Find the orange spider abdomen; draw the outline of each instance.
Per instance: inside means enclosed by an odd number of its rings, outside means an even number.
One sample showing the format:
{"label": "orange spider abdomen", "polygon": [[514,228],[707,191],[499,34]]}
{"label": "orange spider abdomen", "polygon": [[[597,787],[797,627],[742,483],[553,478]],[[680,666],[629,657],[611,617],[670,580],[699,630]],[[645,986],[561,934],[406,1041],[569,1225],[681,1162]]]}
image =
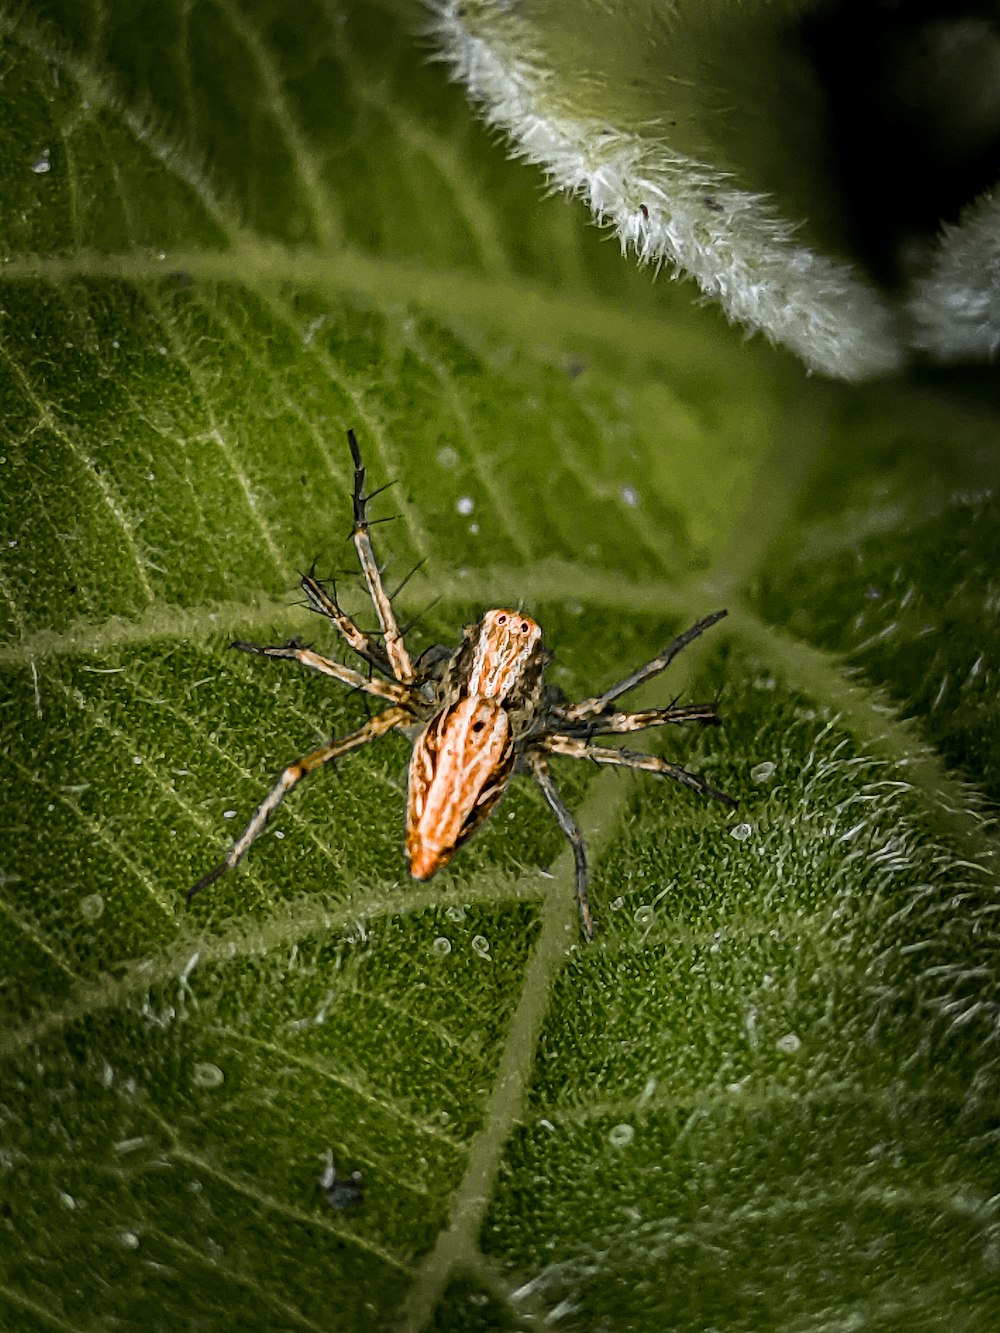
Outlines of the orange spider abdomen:
{"label": "orange spider abdomen", "polygon": [[415,742],[409,768],[406,850],[411,876],[426,881],[450,860],[458,847],[472,835],[500,801],[512,774],[514,762],[513,740],[508,715],[494,697],[468,696],[441,710]]}

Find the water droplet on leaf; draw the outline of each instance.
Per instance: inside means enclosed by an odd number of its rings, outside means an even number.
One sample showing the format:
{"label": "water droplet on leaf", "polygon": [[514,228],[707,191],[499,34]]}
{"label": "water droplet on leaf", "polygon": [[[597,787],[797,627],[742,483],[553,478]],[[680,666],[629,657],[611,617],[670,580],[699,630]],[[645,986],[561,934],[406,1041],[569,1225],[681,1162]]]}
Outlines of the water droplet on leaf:
{"label": "water droplet on leaf", "polygon": [[192,1080],[196,1086],[206,1088],[214,1088],[220,1086],[224,1081],[224,1072],[216,1065],[209,1062],[200,1062],[193,1067]]}
{"label": "water droplet on leaf", "polygon": [[81,914],[87,921],[97,921],[104,912],[105,902],[101,893],[94,893],[86,896],[80,901],[79,908]]}

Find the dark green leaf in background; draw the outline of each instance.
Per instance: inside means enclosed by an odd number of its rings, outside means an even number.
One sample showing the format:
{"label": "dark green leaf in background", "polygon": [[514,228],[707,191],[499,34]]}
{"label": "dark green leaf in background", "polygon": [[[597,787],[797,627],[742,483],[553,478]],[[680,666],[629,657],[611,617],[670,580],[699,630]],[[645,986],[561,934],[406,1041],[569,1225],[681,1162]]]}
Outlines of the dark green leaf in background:
{"label": "dark green leaf in background", "polygon": [[[263,3],[93,5],[68,1],[4,11],[0,129],[0,574],[3,777],[0,884],[0,1326],[19,1329],[412,1328],[785,1329],[997,1326],[997,905],[991,813],[997,794],[996,390],[975,378],[847,387],[807,379],[791,358],[740,338],[682,288],[629,269],[572,202],[542,197],[534,172],[507,163],[421,45],[418,7]],[[487,604],[521,603],[543,623],[557,685],[584,695],[653,654],[680,627],[723,604],[731,616],[644,694],[647,702],[720,695],[726,727],[651,741],[742,798],[734,816],[667,784],[562,764],[557,775],[589,838],[598,942],[578,940],[569,853],[538,792],[521,782],[476,840],[430,885],[408,880],[401,848],[407,745],[392,737],[296,791],[240,870],[185,908],[184,890],[217,859],[287,760],[365,719],[364,702],[318,677],[226,651],[230,637],[331,639],[296,601],[297,570],[351,571],[347,426],[358,430],[388,524],[375,531],[393,583],[428,558],[400,600],[417,648],[456,636]],[[362,1172],[363,1200],[332,1208],[318,1185],[330,1152],[341,1176]],[[348,607],[368,619],[358,580],[339,574]]]}

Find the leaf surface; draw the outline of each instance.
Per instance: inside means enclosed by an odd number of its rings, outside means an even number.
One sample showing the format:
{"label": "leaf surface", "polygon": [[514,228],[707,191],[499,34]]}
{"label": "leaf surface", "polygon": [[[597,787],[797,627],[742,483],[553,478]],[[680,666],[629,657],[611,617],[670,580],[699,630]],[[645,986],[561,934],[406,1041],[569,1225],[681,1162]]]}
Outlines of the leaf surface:
{"label": "leaf surface", "polygon": [[[805,378],[787,357],[741,340],[683,289],[628,270],[570,202],[539,198],[537,178],[509,164],[420,51],[421,11],[405,5],[94,6],[66,1],[4,15],[2,403],[0,534],[4,777],[0,917],[0,1323],[17,1328],[516,1328],[541,1319],[580,1329],[898,1327],[903,1321],[995,1327],[997,911],[990,805],[997,798],[995,389],[944,380],[849,389]],[[562,763],[557,777],[589,840],[598,942],[578,939],[569,853],[538,792],[522,780],[476,839],[429,885],[408,880],[401,850],[407,744],[395,736],[349,757],[289,798],[241,868],[185,908],[184,892],[221,854],[289,759],[364,722],[364,701],[294,667],[227,652],[229,639],[334,641],[296,600],[297,570],[337,574],[346,606],[371,624],[350,546],[348,426],[357,430],[387,524],[374,531],[392,585],[426,559],[399,599],[415,649],[448,642],[488,605],[522,604],[543,623],[556,685],[579,698],[626,674],[699,616],[727,604],[731,616],[641,694],[644,704],[720,696],[726,726],[649,741],[742,799],[734,816],[672,785]],[[342,1182],[359,1170],[363,1200],[341,1208],[319,1186],[330,1156]]]}

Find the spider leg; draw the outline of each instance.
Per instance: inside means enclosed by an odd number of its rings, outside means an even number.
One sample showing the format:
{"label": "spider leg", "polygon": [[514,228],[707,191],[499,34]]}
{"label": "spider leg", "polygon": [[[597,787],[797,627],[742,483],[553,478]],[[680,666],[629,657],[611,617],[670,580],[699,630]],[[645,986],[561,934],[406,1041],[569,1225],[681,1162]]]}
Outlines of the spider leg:
{"label": "spider leg", "polygon": [[410,684],[415,678],[413,665],[395,616],[390,598],[384,586],[369,535],[369,526],[366,514],[367,497],[364,490],[366,473],[354,430],[347,430],[348,441],[354,465],[354,486],[353,499],[354,525],[352,535],[362,569],[384,636],[386,654],[395,678],[403,684]]}
{"label": "spider leg", "polygon": [[334,740],[296,760],[284,770],[273,789],[259,806],[243,833],[235,842],[224,860],[199,880],[187,893],[188,902],[203,889],[215,882],[222,874],[236,866],[263,830],[270,817],[291,790],[304,778],[317,769],[351,750],[359,748],[403,723],[412,721],[412,717],[404,708],[388,708],[354,732],[338,740]]}
{"label": "spider leg", "polygon": [[698,775],[656,756],[630,750],[594,745],[570,736],[554,734],[539,739],[535,744],[550,753],[576,759],[588,759],[596,763],[644,771],[670,778],[701,794],[715,799],[732,808],[738,807],[738,801],[724,792],[714,788]]}
{"label": "spider leg", "polygon": [[586,850],[583,836],[575,820],[563,801],[544,757],[536,751],[528,749],[524,753],[524,760],[529,767],[560,827],[572,846],[575,865],[575,893],[583,930],[588,940],[593,940],[596,934],[589,903],[588,883],[589,877]]}
{"label": "spider leg", "polygon": [[343,610],[332,595],[311,572],[301,576],[300,584],[313,610],[327,617],[350,647],[367,663],[387,676],[393,677],[393,672],[385,652],[380,644],[365,633]]}
{"label": "spider leg", "polygon": [[572,706],[567,710],[566,715],[572,722],[590,717],[605,710],[612,701],[663,671],[682,649],[728,613],[724,609],[704,618],[676,638],[655,658],[606,690],[601,695],[588,698]]}
{"label": "spider leg", "polygon": [[369,677],[293,642],[282,646],[264,646],[242,641],[234,641],[230,646],[238,650],[270,658],[294,660],[307,667],[329,676],[350,687],[397,704],[407,704],[413,695],[409,688],[394,681],[384,681]]}
{"label": "spider leg", "polygon": [[601,734],[622,734],[664,725],[696,721],[718,723],[720,719],[716,705],[712,703],[669,707],[632,712],[611,712],[594,716],[580,722],[566,720],[557,713],[553,715],[550,730],[576,737],[585,738]]}

